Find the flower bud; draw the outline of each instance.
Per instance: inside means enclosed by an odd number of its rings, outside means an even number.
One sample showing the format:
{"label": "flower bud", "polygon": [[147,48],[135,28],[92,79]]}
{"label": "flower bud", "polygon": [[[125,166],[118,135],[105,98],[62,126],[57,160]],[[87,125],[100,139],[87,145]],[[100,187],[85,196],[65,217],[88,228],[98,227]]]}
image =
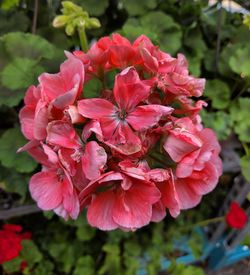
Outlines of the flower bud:
{"label": "flower bud", "polygon": [[56,16],[55,19],[54,19],[52,24],[54,28],[55,27],[56,28],[64,26],[67,22],[69,18],[68,16],[64,15],[58,15],[60,16]]}

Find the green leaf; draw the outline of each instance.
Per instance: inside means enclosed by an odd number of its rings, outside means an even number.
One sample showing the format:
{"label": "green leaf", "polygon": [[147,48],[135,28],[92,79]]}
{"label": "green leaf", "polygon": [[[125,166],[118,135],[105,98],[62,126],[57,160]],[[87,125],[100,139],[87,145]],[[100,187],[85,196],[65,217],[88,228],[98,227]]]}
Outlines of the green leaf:
{"label": "green leaf", "polygon": [[109,274],[114,274],[121,275],[122,273],[121,266],[121,262],[120,249],[119,245],[106,243],[102,248],[104,252],[106,252],[104,263],[101,267],[98,272],[98,275]]}
{"label": "green leaf", "polygon": [[1,39],[0,41],[0,70],[2,70],[9,61],[8,53],[7,52],[3,41]]}
{"label": "green leaf", "polygon": [[181,44],[182,32],[180,26],[174,21],[172,17],[167,15],[161,11],[154,11],[145,15],[140,19],[142,27],[151,31],[157,34],[161,49],[170,53],[171,54],[175,54],[178,49],[180,48]]}
{"label": "green leaf", "polygon": [[29,267],[32,268],[35,264],[40,262],[41,261],[43,257],[41,253],[38,249],[34,242],[30,240],[22,240],[22,249],[20,253],[21,257],[27,261]]}
{"label": "green leaf", "polygon": [[15,193],[19,194],[22,198],[22,200],[24,200],[28,190],[28,184],[29,178],[27,175],[19,173],[12,169],[7,169],[0,166],[1,172],[0,179],[4,185],[4,190],[11,193]]}
{"label": "green leaf", "polygon": [[233,122],[234,120],[234,131],[238,134],[239,138],[242,142],[250,142],[250,122],[249,118],[250,102],[250,98],[246,98],[240,97],[237,102],[236,102],[230,106],[230,115]]}
{"label": "green leaf", "polygon": [[37,61],[24,58],[16,58],[10,63],[5,67],[1,74],[1,79],[2,85],[3,85],[8,88],[13,90],[17,89],[26,88],[30,85],[36,83],[37,81],[38,76],[44,71],[43,67],[37,65]]}
{"label": "green leaf", "polygon": [[74,269],[73,275],[81,275],[85,274],[92,275],[96,274],[95,271],[95,265],[94,261],[92,257],[88,255],[89,256],[84,256],[80,257],[77,261],[75,271]]}
{"label": "green leaf", "polygon": [[73,241],[70,242],[70,246],[66,239],[62,239],[64,240],[59,243],[59,242],[51,242],[48,249],[49,253],[54,259],[58,264],[60,270],[68,274],[71,270],[73,266],[75,266],[77,259],[82,255],[83,251],[83,246],[81,242]]}
{"label": "green leaf", "polygon": [[54,265],[51,261],[45,260],[46,261],[41,261],[38,266],[37,265],[33,271],[32,269],[32,275],[52,275],[54,274],[53,269],[54,269]]}
{"label": "green leaf", "polygon": [[2,9],[4,10],[8,10],[18,5],[20,1],[21,0],[3,0],[1,6]]}
{"label": "green leaf", "polygon": [[25,32],[29,26],[30,21],[29,20],[25,13],[21,11],[9,12],[2,12],[0,9],[0,35],[4,35],[3,34],[15,31],[23,31]]}
{"label": "green leaf", "polygon": [[17,106],[23,98],[25,93],[25,90],[17,89],[19,90],[11,90],[5,87],[0,86],[0,91],[1,89],[0,96],[0,105],[5,105],[10,107]]}
{"label": "green leaf", "polygon": [[206,85],[206,87],[204,95],[208,97],[212,100],[212,104],[213,108],[218,109],[222,109],[227,108],[230,102],[230,90],[228,85],[224,82],[218,79],[213,79],[215,80],[207,80]]}
{"label": "green leaf", "polygon": [[209,112],[209,113],[204,110],[201,113],[203,124],[204,122],[205,127],[212,128],[216,133],[219,140],[225,140],[228,138],[232,131],[233,122],[230,115],[225,112],[220,111],[216,112]]}
{"label": "green leaf", "polygon": [[84,85],[84,90],[83,94],[85,98],[92,98],[99,97],[102,89],[102,85],[101,81],[97,78],[93,78]]}
{"label": "green leaf", "polygon": [[2,41],[3,40],[5,44],[6,50],[12,58],[21,57],[21,58],[36,59],[45,58],[49,59],[53,58],[55,51],[55,49],[53,45],[43,38],[37,35],[35,35],[27,33],[17,32],[12,32],[14,33],[9,33],[2,37]]}
{"label": "green leaf", "polygon": [[240,163],[243,176],[244,176],[247,181],[250,181],[250,156],[244,155],[246,156],[244,156],[240,159]]}
{"label": "green leaf", "polygon": [[130,40],[133,40],[143,33],[149,37],[154,43],[160,45],[161,50],[167,51],[171,54],[175,54],[180,47],[181,46],[182,32],[179,24],[176,23],[171,16],[166,15],[163,11],[154,11],[148,13],[137,20],[133,18],[132,19],[128,19],[122,29],[122,33],[126,35]]}
{"label": "green leaf", "polygon": [[135,0],[122,0],[122,2],[125,8],[131,16],[140,15],[142,15],[146,13],[149,9],[153,9],[156,7],[157,3],[157,1],[155,0],[134,1]]}
{"label": "green leaf", "polygon": [[153,41],[155,42],[158,41],[158,35],[154,32],[142,26],[141,27],[140,21],[134,18],[129,18],[123,26],[121,33],[126,37],[127,37],[132,41],[133,41],[139,36],[143,33],[145,35]]}
{"label": "green leaf", "polygon": [[78,239],[82,241],[87,241],[93,239],[93,238],[95,235],[95,229],[94,229],[88,225],[85,226],[81,227],[78,227],[76,233]]}
{"label": "green leaf", "polygon": [[229,60],[229,64],[232,70],[237,73],[241,75],[242,77],[246,76],[250,77],[250,62],[249,64],[250,56],[250,51],[249,46],[245,46],[247,47],[237,49],[230,58]]}
{"label": "green leaf", "polygon": [[0,139],[0,160],[3,166],[9,168],[15,168],[17,171],[22,173],[31,172],[37,167],[37,164],[26,152],[17,154],[17,150],[26,143],[25,139],[18,128],[16,127],[17,128],[12,128],[4,132]]}
{"label": "green leaf", "polygon": [[12,273],[20,271],[20,267],[21,263],[23,260],[20,256],[18,257],[17,257],[11,260],[4,263],[3,264],[3,268],[6,273]]}
{"label": "green leaf", "polygon": [[109,4],[109,0],[76,0],[73,2],[77,3],[85,9],[90,15],[98,16],[103,15]]}

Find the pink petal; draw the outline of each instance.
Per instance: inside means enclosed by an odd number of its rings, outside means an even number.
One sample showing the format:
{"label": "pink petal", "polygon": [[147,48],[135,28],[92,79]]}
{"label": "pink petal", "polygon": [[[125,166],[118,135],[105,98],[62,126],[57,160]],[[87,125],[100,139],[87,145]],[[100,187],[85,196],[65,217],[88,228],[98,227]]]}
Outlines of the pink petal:
{"label": "pink petal", "polygon": [[86,141],[90,137],[92,133],[95,133],[98,140],[101,141],[103,140],[103,136],[101,127],[99,121],[95,120],[92,120],[88,123],[87,123],[83,129],[82,136],[83,140]]}
{"label": "pink petal", "polygon": [[36,107],[35,115],[34,120],[34,138],[38,140],[42,140],[45,139],[47,134],[46,129],[48,122],[48,112],[47,107],[45,102],[39,101]]}
{"label": "pink petal", "polygon": [[40,98],[41,94],[40,96],[40,89],[32,85],[32,86],[29,87],[25,95],[24,101],[25,105],[32,106],[32,107],[36,106],[37,102]]}
{"label": "pink petal", "polygon": [[66,192],[64,193],[63,204],[64,208],[68,214],[72,219],[76,220],[79,214],[80,210],[80,205],[78,197],[75,191],[76,190],[73,190],[73,194],[69,194]]}
{"label": "pink petal", "polygon": [[122,161],[118,164],[122,171],[124,173],[131,177],[136,178],[142,180],[146,180],[147,176],[147,175],[143,169],[139,167],[137,167],[129,160],[125,160],[123,161]]}
{"label": "pink petal", "polygon": [[32,176],[30,182],[29,188],[31,193],[32,198],[36,201],[39,207],[44,210],[51,210],[59,206],[59,205],[62,201],[63,197],[63,194],[62,183],[58,181],[56,170],[53,170],[45,172],[40,172]]}
{"label": "pink petal", "polygon": [[152,215],[152,205],[146,201],[140,199],[139,193],[128,190],[126,191],[122,191],[116,194],[115,201],[113,209],[113,218],[116,223],[120,226],[133,230],[133,229],[142,227],[150,223]]}
{"label": "pink petal", "polygon": [[212,163],[208,162],[202,171],[194,171],[190,177],[186,179],[186,182],[195,193],[199,195],[203,195],[208,193],[212,191],[216,186],[218,182],[219,175],[215,165],[211,162]]}
{"label": "pink petal", "polygon": [[91,193],[95,192],[98,187],[107,185],[110,183],[108,182],[121,181],[123,180],[123,177],[120,172],[119,174],[118,172],[111,171],[101,175],[100,178],[94,180],[90,182],[89,183],[81,192],[79,195],[80,200],[82,200],[88,195]]}
{"label": "pink petal", "polygon": [[180,209],[187,209],[192,208],[196,206],[200,203],[202,196],[197,194],[190,186],[188,180],[186,182],[186,179],[177,179],[175,182],[175,188],[179,198],[181,199],[179,201]]}
{"label": "pink petal", "polygon": [[64,80],[67,90],[71,90],[74,87],[77,82],[80,89],[83,87],[81,87],[83,83],[85,74],[84,67],[81,61],[72,55],[60,66],[60,69],[61,75]]}
{"label": "pink petal", "polygon": [[136,68],[130,67],[129,67],[116,76],[115,80],[114,89],[114,96],[117,103],[120,108],[127,111],[128,112],[132,111],[140,102],[146,100],[149,95],[150,90],[150,86],[147,85],[143,83],[140,79],[138,74],[135,69]]}
{"label": "pink petal", "polygon": [[178,164],[176,170],[176,176],[179,178],[184,178],[189,176],[192,174],[193,170],[195,167],[194,163],[195,163],[200,153],[200,150],[198,150],[191,152],[191,153],[184,157],[182,159]]}
{"label": "pink petal", "polygon": [[118,228],[118,226],[114,221],[112,215],[114,209],[115,195],[112,190],[108,190],[104,192],[99,194],[94,198],[87,211],[87,217],[88,221],[91,226],[96,227],[102,230],[113,230],[117,228]]}
{"label": "pink petal", "polygon": [[138,106],[133,112],[129,114],[126,120],[136,131],[140,131],[145,130],[152,127],[156,125],[163,115],[169,114],[171,113],[173,109],[172,108],[158,105],[147,105],[143,106]]}
{"label": "pink petal", "polygon": [[43,148],[45,154],[46,154],[49,161],[50,162],[56,165],[58,164],[58,157],[55,151],[47,145],[46,144],[42,144],[42,148]]}
{"label": "pink petal", "polygon": [[73,127],[69,123],[62,121],[53,121],[48,124],[47,131],[47,138],[46,140],[49,144],[58,146],[71,149],[77,149],[81,147],[81,144],[80,139],[77,134]]}
{"label": "pink petal", "polygon": [[78,103],[78,107],[79,113],[83,116],[87,118],[95,119],[99,119],[106,116],[112,116],[114,113],[116,109],[114,105],[108,101],[104,99],[98,98],[94,98],[90,99],[84,99],[79,101]]}
{"label": "pink petal", "polygon": [[[39,80],[44,98],[46,101],[51,101],[68,92],[74,89],[74,96],[77,88],[77,93],[81,93],[82,85],[84,78],[84,67],[81,61],[76,58],[72,56],[62,64],[60,68],[61,73],[55,74],[51,74],[45,73],[40,76]],[[59,99],[58,105],[65,104],[67,98],[69,99],[67,95],[65,99]],[[73,97],[71,95],[71,102]]]}
{"label": "pink petal", "polygon": [[167,138],[163,146],[166,151],[175,162],[179,162],[184,157],[188,154],[200,148],[199,147],[199,146],[195,144],[194,143],[194,142],[188,140],[183,137],[183,138],[175,136],[176,135],[170,134]]}
{"label": "pink petal", "polygon": [[34,110],[27,106],[25,106],[20,110],[19,115],[19,117],[21,125],[21,128],[22,132],[26,138],[30,140],[33,139],[34,139],[33,132],[34,126],[34,122],[35,110]]}
{"label": "pink petal", "polygon": [[166,209],[162,202],[160,201],[156,203],[155,203],[152,208],[152,216],[151,221],[154,222],[159,222],[163,220],[165,218],[166,214]]}
{"label": "pink petal", "polygon": [[78,95],[79,87],[79,83],[77,83],[72,89],[63,94],[59,96],[52,102],[55,107],[62,110],[68,106],[74,104],[75,101]]}
{"label": "pink petal", "polygon": [[109,51],[109,63],[116,67],[117,67],[122,69],[127,67],[130,62],[134,57],[135,56],[135,52],[131,46],[119,45],[111,45]]}
{"label": "pink petal", "polygon": [[100,118],[99,123],[100,121],[101,130],[104,140],[108,140],[113,137],[118,126],[120,122],[119,121],[119,120],[113,117],[102,117],[104,118]]}
{"label": "pink petal", "polygon": [[100,176],[103,169],[107,161],[107,155],[103,147],[99,146],[97,142],[93,141],[91,141],[86,144],[84,153],[82,157],[82,168],[84,172],[86,177],[90,180],[92,180],[96,179]]}
{"label": "pink petal", "polygon": [[152,72],[156,73],[158,70],[158,62],[156,58],[151,55],[149,51],[145,48],[141,48],[140,51],[145,67]]}
{"label": "pink petal", "polygon": [[81,123],[85,121],[85,120],[79,113],[77,107],[73,105],[69,105],[67,109],[65,110],[69,116],[71,120],[71,122],[72,124]]}
{"label": "pink petal", "polygon": [[45,100],[49,102],[54,99],[58,97],[60,95],[65,93],[65,88],[64,83],[61,77],[60,73],[56,74],[43,73],[38,79],[41,86],[42,93]]}
{"label": "pink petal", "polygon": [[[167,207],[172,217],[177,217],[180,213],[180,201],[179,196],[176,190],[176,185],[173,179],[173,175],[172,174],[168,181],[159,182],[157,185],[161,193],[161,199],[165,207]],[[180,197],[181,199],[181,195],[180,193]]]}
{"label": "pink petal", "polygon": [[120,123],[111,139],[106,142],[105,143],[112,148],[121,153],[125,155],[130,155],[140,151],[141,149],[141,142],[139,138],[135,135],[129,126],[129,125]]}

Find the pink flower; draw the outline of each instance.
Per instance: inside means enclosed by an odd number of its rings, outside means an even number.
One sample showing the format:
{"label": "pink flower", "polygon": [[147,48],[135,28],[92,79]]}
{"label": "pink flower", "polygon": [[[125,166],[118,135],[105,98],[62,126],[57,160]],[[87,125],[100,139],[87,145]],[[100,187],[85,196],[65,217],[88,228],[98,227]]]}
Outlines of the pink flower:
{"label": "pink flower", "polygon": [[42,171],[35,174],[31,178],[29,186],[32,198],[36,201],[39,207],[44,210],[54,210],[58,214],[66,219],[69,217],[76,219],[78,215],[80,210],[79,206],[79,202],[77,194],[73,187],[73,184],[70,176],[68,172],[59,160],[57,154],[50,148],[46,145],[43,146],[44,151],[48,158],[48,166],[44,166]]}
{"label": "pink flower", "polygon": [[[146,225],[152,220],[153,206],[160,198],[160,192],[153,183],[148,180],[146,175],[143,170],[137,167],[130,162],[125,160],[119,163],[119,172],[112,172],[104,174],[97,180],[91,183],[81,192],[80,197],[83,203],[87,201],[85,197],[91,195],[92,199],[88,207],[87,217],[90,224],[91,225],[103,230],[112,230],[118,228],[129,230],[133,230]],[[108,187],[108,189],[101,193],[97,193],[98,187]]]}
{"label": "pink flower", "polygon": [[169,92],[174,94],[177,95],[196,96],[197,97],[201,96],[205,87],[205,79],[199,79],[189,75],[188,72],[188,64],[186,59],[183,54],[178,54],[178,56],[175,63],[175,66],[173,66],[171,71],[167,73],[160,73],[158,77],[158,87],[164,91],[165,92]]}
{"label": "pink flower", "polygon": [[46,129],[48,122],[57,119],[74,120],[74,122],[82,121],[75,109],[71,107],[82,91],[82,89],[84,78],[84,68],[81,62],[74,57],[71,57],[61,65],[59,74],[52,74],[44,73],[39,78],[40,85],[37,88],[33,86],[30,87],[25,97],[25,107],[21,110],[19,115],[24,135],[30,140],[32,139],[43,140],[45,139],[47,135]]}
{"label": "pink flower", "polygon": [[200,132],[189,118],[182,118],[175,121],[175,128],[169,131],[169,135],[164,144],[164,148],[173,160],[177,163],[175,185],[176,191],[180,199],[180,209],[187,209],[195,206],[201,201],[201,196],[210,192],[214,189],[218,181],[219,176],[222,174],[222,164],[218,155],[220,151],[220,146],[213,131],[209,129],[202,129]]}
{"label": "pink flower", "polygon": [[[206,103],[194,98],[202,95],[205,83],[204,79],[198,79],[189,74],[187,61],[181,53],[175,58],[162,51],[143,35],[137,38],[133,43],[118,34],[114,34],[110,37],[104,37],[94,43],[86,53],[79,51],[72,53],[66,52],[67,60],[61,65],[59,74],[41,74],[38,87],[32,86],[28,89],[24,101],[25,105],[19,115],[23,133],[29,142],[17,151],[26,151],[38,162],[42,165],[42,170],[31,178],[29,185],[32,197],[43,210],[52,210],[66,219],[71,218],[76,219],[79,213],[86,207],[88,220],[90,224],[103,230],[111,230],[117,228],[127,231],[134,230],[153,222],[158,222],[163,219],[168,211],[172,217],[177,217],[182,209],[193,207],[199,203],[203,195],[209,192],[215,187],[222,172],[222,165],[219,157],[220,147],[213,132],[209,129],[204,129],[199,113]],[[88,89],[87,81],[90,82],[97,78],[103,86],[96,91],[101,95],[97,98],[84,98],[83,88]],[[114,79],[114,87],[110,87],[110,76],[117,73]]]}
{"label": "pink flower", "polygon": [[141,150],[141,142],[140,140],[133,130],[140,131],[148,129],[156,125],[163,115],[170,115],[172,108],[159,105],[142,105],[138,106],[141,102],[145,101],[149,95],[150,87],[145,84],[140,79],[135,69],[133,68],[128,68],[120,73],[116,78],[114,89],[114,96],[117,106],[104,99],[86,99],[79,101],[78,105],[79,113],[85,117],[98,120],[100,124],[105,141],[111,146],[122,153],[127,155],[135,153]]}

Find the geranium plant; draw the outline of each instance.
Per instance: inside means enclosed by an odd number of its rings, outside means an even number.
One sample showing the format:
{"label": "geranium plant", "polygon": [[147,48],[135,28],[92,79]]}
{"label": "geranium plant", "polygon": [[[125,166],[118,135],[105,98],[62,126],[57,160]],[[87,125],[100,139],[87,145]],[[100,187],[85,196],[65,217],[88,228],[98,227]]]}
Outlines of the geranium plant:
{"label": "geranium plant", "polygon": [[[20,120],[23,133],[30,142],[19,150],[27,150],[42,166],[42,170],[31,177],[29,188],[32,196],[42,210],[53,210],[62,217],[76,219],[83,208],[87,207],[87,217],[90,224],[103,230],[110,230],[118,228],[125,230],[134,230],[148,224],[152,221],[157,222],[165,217],[167,209],[173,217],[177,217],[182,209],[191,208],[199,204],[203,195],[214,189],[222,172],[221,161],[219,157],[220,147],[213,131],[202,127],[199,111],[207,104],[203,101],[195,99],[202,95],[205,83],[205,79],[199,79],[189,75],[187,61],[181,53],[175,58],[162,51],[145,36],[138,37],[133,44],[119,34],[113,34],[112,38],[104,37],[99,40],[86,52],[77,51],[73,53],[66,52],[67,59],[62,65],[58,74],[43,73],[39,78],[39,86],[30,86],[25,97],[25,105],[20,113]],[[98,97],[87,98],[89,83],[99,80],[102,86],[96,90]],[[107,83],[109,77],[114,83],[112,87]]]}

